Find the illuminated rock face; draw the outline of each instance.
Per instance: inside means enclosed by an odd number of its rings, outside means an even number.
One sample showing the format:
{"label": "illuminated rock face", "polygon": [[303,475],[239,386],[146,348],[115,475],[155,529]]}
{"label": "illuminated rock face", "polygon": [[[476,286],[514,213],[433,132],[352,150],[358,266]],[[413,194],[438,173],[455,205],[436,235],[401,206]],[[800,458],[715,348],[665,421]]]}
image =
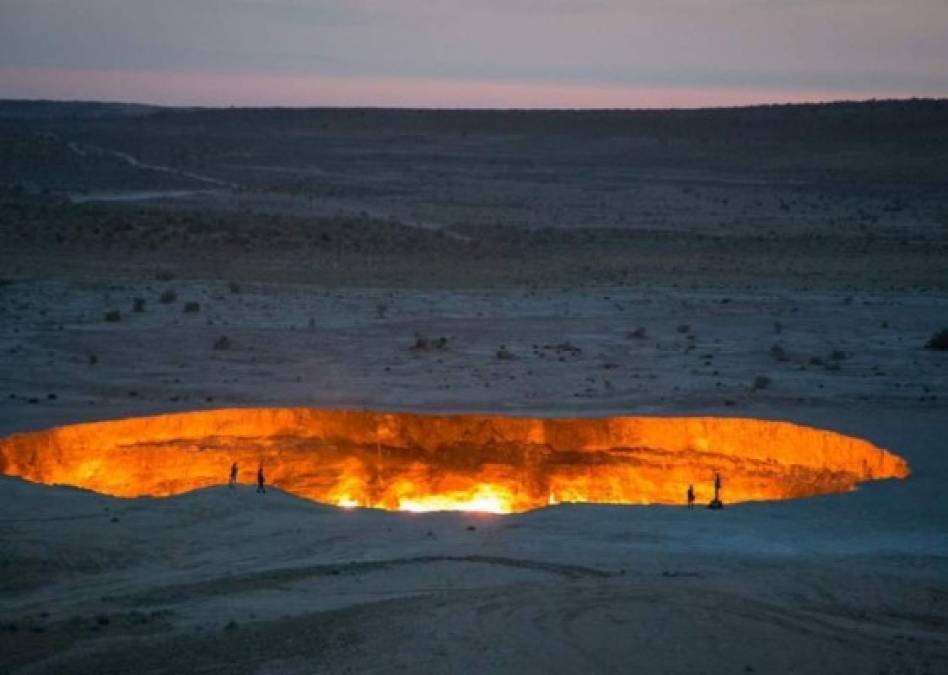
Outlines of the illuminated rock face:
{"label": "illuminated rock face", "polygon": [[231,462],[239,463],[241,482],[252,482],[261,464],[269,483],[306,498],[342,506],[363,506],[407,510],[478,510],[500,512],[522,511],[560,502],[631,503],[683,504],[688,485],[694,485],[699,504],[711,500],[714,473],[722,475],[724,502],[787,499],[852,490],[861,481],[909,476],[908,464],[901,458],[863,440],[789,423],[729,418],[667,418],[633,417],[558,419],[471,415],[429,415],[305,409],[233,409],[169,415],[70,426],[0,439],[0,472],[39,483],[77,486],[116,496],[165,496],[227,482]]}

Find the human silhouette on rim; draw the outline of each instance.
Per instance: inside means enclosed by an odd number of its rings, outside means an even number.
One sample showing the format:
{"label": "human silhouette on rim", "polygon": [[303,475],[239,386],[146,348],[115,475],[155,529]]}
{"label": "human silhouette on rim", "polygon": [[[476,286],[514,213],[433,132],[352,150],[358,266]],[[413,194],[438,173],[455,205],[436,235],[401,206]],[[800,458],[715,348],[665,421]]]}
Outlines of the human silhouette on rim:
{"label": "human silhouette on rim", "polygon": [[714,499],[708,504],[708,508],[717,510],[723,508],[723,503],[720,497],[720,492],[722,484],[720,474],[716,472],[714,480]]}

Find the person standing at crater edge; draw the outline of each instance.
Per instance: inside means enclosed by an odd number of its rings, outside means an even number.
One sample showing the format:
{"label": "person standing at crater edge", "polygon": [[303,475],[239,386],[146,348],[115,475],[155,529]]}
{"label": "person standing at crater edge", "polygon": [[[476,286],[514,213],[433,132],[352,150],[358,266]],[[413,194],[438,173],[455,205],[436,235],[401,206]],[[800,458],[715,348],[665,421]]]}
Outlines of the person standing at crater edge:
{"label": "person standing at crater edge", "polygon": [[687,492],[687,505],[689,509],[693,509],[694,504],[695,500],[695,494],[694,490],[693,485],[689,485]]}
{"label": "person standing at crater edge", "polygon": [[723,508],[723,503],[720,498],[721,482],[720,474],[716,472],[714,479],[714,499],[708,504],[708,508],[715,510]]}
{"label": "person standing at crater edge", "polygon": [[238,470],[238,466],[237,462],[233,462],[230,470],[229,487],[233,489],[237,485]]}
{"label": "person standing at crater edge", "polygon": [[258,468],[257,477],[257,488],[256,492],[259,494],[263,494],[266,493],[265,486],[265,478],[263,469],[262,465]]}

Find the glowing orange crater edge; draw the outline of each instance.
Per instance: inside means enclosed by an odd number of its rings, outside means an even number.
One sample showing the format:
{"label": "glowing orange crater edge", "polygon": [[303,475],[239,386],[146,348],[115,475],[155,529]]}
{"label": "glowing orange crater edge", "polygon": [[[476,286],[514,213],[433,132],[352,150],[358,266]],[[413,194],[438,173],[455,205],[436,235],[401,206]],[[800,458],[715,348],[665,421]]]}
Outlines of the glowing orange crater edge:
{"label": "glowing orange crater edge", "polygon": [[252,482],[261,465],[269,483],[305,498],[346,507],[372,507],[407,511],[462,510],[517,512],[561,502],[583,502],[629,504],[683,503],[688,486],[693,484],[699,504],[711,499],[713,474],[721,474],[725,502],[788,499],[847,491],[864,481],[909,476],[907,461],[864,440],[787,422],[735,418],[679,417],[530,418],[487,415],[435,415],[298,408],[261,408],[204,411],[74,425],[0,438],[0,473],[40,483],[70,485],[120,497],[167,496],[226,482],[231,464],[238,462],[241,482]]}

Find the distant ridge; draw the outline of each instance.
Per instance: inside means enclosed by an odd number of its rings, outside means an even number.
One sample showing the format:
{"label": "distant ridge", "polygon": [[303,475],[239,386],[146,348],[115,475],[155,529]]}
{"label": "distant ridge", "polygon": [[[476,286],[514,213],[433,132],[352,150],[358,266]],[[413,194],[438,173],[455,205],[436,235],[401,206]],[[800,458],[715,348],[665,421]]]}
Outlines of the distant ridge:
{"label": "distant ridge", "polygon": [[458,108],[354,106],[181,106],[112,101],[59,100],[45,99],[0,99],[0,117],[79,117],[90,118],[119,116],[123,117],[148,115],[163,111],[220,112],[289,112],[338,111],[374,111],[428,113],[490,113],[515,112],[524,114],[537,113],[587,114],[604,113],[644,114],[667,113],[683,114],[734,111],[839,109],[856,107],[927,106],[948,106],[948,97],[913,97],[909,98],[847,100],[812,103],[774,103],[693,108],[531,108]]}
{"label": "distant ridge", "polygon": [[0,118],[7,119],[60,119],[64,118],[85,119],[146,116],[164,109],[158,106],[129,103],[73,101],[30,100],[0,100]]}
{"label": "distant ridge", "polygon": [[31,123],[43,125],[108,123],[138,119],[154,127],[227,130],[235,134],[272,126],[285,130],[347,132],[379,131],[398,134],[456,134],[477,133],[527,135],[566,135],[589,138],[641,137],[709,142],[742,142],[746,141],[835,143],[842,142],[948,142],[948,99],[917,98],[821,103],[772,104],[742,107],[689,109],[619,109],[545,110],[286,107],[211,108],[197,107],[168,107],[115,102],[62,102],[43,100],[0,100],[0,120],[9,124]]}

